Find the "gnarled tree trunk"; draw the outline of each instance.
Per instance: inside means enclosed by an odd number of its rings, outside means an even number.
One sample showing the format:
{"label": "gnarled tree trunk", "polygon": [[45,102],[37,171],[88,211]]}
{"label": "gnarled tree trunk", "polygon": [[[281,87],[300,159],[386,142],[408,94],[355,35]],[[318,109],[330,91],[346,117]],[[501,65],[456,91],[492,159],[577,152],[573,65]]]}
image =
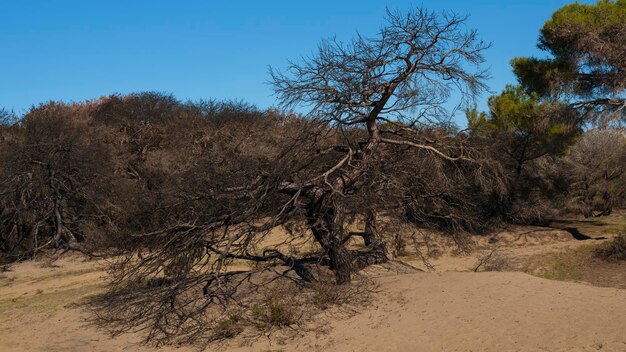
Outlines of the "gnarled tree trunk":
{"label": "gnarled tree trunk", "polygon": [[365,231],[359,234],[363,237],[365,247],[363,250],[357,251],[354,256],[354,265],[358,268],[363,268],[372,265],[385,263],[389,260],[388,258],[385,244],[379,236],[376,227],[376,215],[374,211],[369,211],[365,220]]}
{"label": "gnarled tree trunk", "polygon": [[315,238],[328,256],[330,264],[330,269],[334,271],[337,284],[344,284],[351,281],[353,255],[345,246],[343,239],[343,215],[331,198],[324,194],[311,201],[307,211],[307,222]]}

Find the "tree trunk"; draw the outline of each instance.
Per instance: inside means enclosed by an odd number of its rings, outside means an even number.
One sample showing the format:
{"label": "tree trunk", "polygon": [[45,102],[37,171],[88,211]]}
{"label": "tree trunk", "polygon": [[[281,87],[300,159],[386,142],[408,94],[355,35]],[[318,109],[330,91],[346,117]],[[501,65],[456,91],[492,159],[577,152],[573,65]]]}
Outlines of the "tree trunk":
{"label": "tree trunk", "polygon": [[342,243],[332,244],[327,251],[328,253],[331,265],[331,269],[335,271],[336,284],[345,284],[351,282],[351,276],[353,268],[352,262],[353,258],[352,253],[346,249]]}
{"label": "tree trunk", "polygon": [[365,231],[361,233],[366,246],[363,250],[351,251],[346,248],[346,237],[343,226],[343,214],[336,204],[324,196],[320,196],[320,198],[310,204],[307,214],[307,222],[314,236],[328,257],[330,269],[334,271],[337,285],[351,282],[351,275],[354,270],[364,268],[370,265],[385,263],[389,260],[386,251],[386,246],[378,237],[375,225],[376,217],[374,212],[369,212],[366,218]]}
{"label": "tree trunk", "polygon": [[369,211],[366,218],[365,223],[365,230],[363,236],[365,246],[367,247],[374,243],[378,241],[377,233],[375,224],[376,220],[376,216],[373,211]]}
{"label": "tree trunk", "polygon": [[354,262],[357,268],[363,268],[370,265],[386,263],[389,260],[387,254],[386,247],[383,241],[380,240],[376,228],[376,215],[374,211],[369,211],[365,220],[365,230],[362,234],[366,248],[363,249],[354,253]]}
{"label": "tree trunk", "polygon": [[[336,178],[330,191],[319,187],[310,191],[311,200],[307,207],[307,220],[309,227],[329,258],[330,262],[330,268],[335,271],[337,285],[350,282],[355,256],[345,247],[344,218],[344,213],[334,201],[333,196],[335,192],[343,193],[348,189],[355,190],[361,187],[359,179],[363,177],[369,157],[377,148],[381,141],[381,136],[376,122],[376,118],[391,95],[389,92],[371,112],[366,122],[366,126],[370,137],[365,147],[361,150],[362,154],[358,157],[363,165],[359,168],[354,168]],[[374,227],[369,227],[363,239],[371,244],[375,236]],[[382,257],[380,250],[376,251],[376,257],[386,259],[386,254],[383,246]],[[364,256],[368,259],[371,255],[360,253],[359,257]],[[371,251],[375,246],[365,247]],[[389,88],[392,93],[395,86]],[[373,225],[375,217],[371,217]]]}
{"label": "tree trunk", "polygon": [[337,207],[326,195],[322,195],[310,203],[307,212],[307,222],[314,236],[325,252],[328,256],[330,263],[330,269],[334,271],[337,284],[342,284],[349,283],[351,279],[352,269],[352,253],[348,251],[343,242],[343,219],[341,211]]}
{"label": "tree trunk", "polygon": [[65,244],[69,246],[77,242],[76,238],[70,230],[65,227],[63,213],[65,212],[62,210],[63,204],[62,198],[60,194],[59,189],[56,185],[54,181],[54,173],[51,168],[50,164],[47,164],[48,175],[49,179],[49,187],[54,193],[53,208],[55,228],[55,233],[53,237],[55,245],[59,246],[62,239],[64,239],[66,243]]}

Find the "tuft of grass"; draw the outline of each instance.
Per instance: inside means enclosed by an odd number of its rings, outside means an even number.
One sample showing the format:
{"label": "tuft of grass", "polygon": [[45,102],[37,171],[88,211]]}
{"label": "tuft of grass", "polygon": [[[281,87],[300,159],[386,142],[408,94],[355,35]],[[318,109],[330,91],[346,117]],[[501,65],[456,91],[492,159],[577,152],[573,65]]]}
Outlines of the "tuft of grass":
{"label": "tuft of grass", "polygon": [[215,325],[212,330],[214,339],[217,340],[232,338],[242,333],[244,329],[243,325],[244,325],[239,316],[232,314],[225,319],[217,321]]}
{"label": "tuft of grass", "polygon": [[321,281],[313,283],[310,287],[312,291],[312,302],[318,309],[324,310],[332,306],[341,304],[346,300],[346,296],[345,287],[337,285],[332,282]]}
{"label": "tuft of grass", "polygon": [[285,290],[281,290],[277,285],[267,289],[264,293],[261,301],[253,306],[251,310],[252,318],[256,323],[257,327],[263,330],[268,330],[274,327],[281,327],[290,326],[299,321],[297,305],[293,295]]}
{"label": "tuft of grass", "polygon": [[626,233],[621,233],[606,244],[594,250],[594,257],[609,261],[622,261],[626,260]]}

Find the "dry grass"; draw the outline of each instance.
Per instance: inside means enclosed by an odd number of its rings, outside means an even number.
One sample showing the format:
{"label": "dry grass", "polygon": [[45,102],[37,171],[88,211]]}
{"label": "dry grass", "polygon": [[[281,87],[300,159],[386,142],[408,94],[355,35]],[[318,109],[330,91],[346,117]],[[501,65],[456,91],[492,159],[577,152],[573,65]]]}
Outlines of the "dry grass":
{"label": "dry grass", "polygon": [[225,319],[217,321],[212,330],[213,332],[213,339],[218,340],[233,338],[238,335],[244,331],[244,325],[242,322],[241,316],[233,313],[228,315]]}
{"label": "dry grass", "polygon": [[511,258],[500,251],[498,247],[489,252],[479,257],[475,265],[473,270],[474,272],[483,271],[509,271],[514,269],[513,259]]}
{"label": "dry grass", "polygon": [[626,234],[623,233],[613,238],[610,242],[595,249],[594,252],[595,257],[606,260],[613,261],[626,261]]}
{"label": "dry grass", "polygon": [[302,321],[302,317],[304,312],[303,307],[296,298],[298,294],[296,286],[283,286],[275,285],[264,290],[260,301],[251,308],[251,317],[256,326],[261,330],[266,331],[276,327],[285,327],[297,324]]}

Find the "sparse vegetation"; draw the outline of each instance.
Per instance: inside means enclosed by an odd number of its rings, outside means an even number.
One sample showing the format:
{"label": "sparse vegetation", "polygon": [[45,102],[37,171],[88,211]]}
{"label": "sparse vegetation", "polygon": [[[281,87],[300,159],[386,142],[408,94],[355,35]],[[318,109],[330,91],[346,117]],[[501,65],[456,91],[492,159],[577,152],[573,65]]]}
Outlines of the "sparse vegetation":
{"label": "sparse vegetation", "polygon": [[261,301],[253,306],[251,311],[253,320],[261,330],[267,330],[276,327],[281,327],[293,325],[301,321],[302,307],[297,301],[295,297],[296,293],[294,289],[290,289],[283,287],[273,286],[263,291]]}
{"label": "sparse vegetation", "polygon": [[626,234],[623,233],[616,236],[608,243],[596,249],[595,249],[594,253],[596,257],[606,260],[617,260],[626,261]]}
{"label": "sparse vegetation", "polygon": [[216,340],[220,340],[225,339],[232,338],[243,332],[244,328],[241,319],[238,315],[234,314],[229,314],[227,318],[217,321],[212,330],[213,334],[212,338]]}
{"label": "sparse vegetation", "polygon": [[478,258],[477,262],[474,267],[473,272],[483,271],[505,271],[515,269],[511,259],[506,255],[502,253],[500,249],[497,247],[487,253],[482,255]]}

